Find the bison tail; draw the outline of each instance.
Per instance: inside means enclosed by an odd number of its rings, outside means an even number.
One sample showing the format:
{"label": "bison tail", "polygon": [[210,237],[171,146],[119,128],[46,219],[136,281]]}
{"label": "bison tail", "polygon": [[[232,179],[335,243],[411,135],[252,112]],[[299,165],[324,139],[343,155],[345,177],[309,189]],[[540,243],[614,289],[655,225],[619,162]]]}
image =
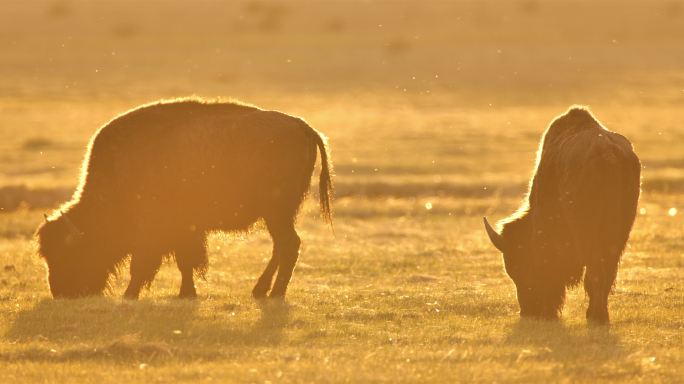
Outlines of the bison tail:
{"label": "bison tail", "polygon": [[332,207],[331,202],[333,197],[334,191],[332,180],[332,163],[329,155],[329,151],[326,137],[321,133],[312,128],[315,137],[315,141],[321,156],[321,172],[319,178],[319,199],[322,216],[332,227]]}

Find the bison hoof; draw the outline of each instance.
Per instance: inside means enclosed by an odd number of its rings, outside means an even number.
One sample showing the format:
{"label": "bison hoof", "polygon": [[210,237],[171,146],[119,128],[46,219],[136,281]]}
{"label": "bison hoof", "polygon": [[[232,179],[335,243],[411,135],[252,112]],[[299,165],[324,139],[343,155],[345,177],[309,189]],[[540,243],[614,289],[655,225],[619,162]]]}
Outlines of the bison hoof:
{"label": "bison hoof", "polygon": [[196,299],[197,297],[197,293],[193,291],[194,292],[183,292],[179,293],[178,298],[181,299]]}
{"label": "bison hoof", "polygon": [[279,291],[275,290],[270,293],[269,298],[274,299],[284,299],[285,295],[285,292],[283,291]]}
{"label": "bison hoof", "polygon": [[587,320],[589,325],[592,326],[606,326],[610,323],[608,315],[606,314],[597,315],[593,314],[587,314]]}
{"label": "bison hoof", "polygon": [[253,298],[257,299],[261,299],[265,298],[268,292],[269,288],[270,287],[265,287],[258,285],[257,285],[252,289],[252,294]]}
{"label": "bison hoof", "polygon": [[522,313],[521,311],[520,317],[522,320],[543,321],[553,322],[556,321],[560,321],[560,318],[558,314],[554,312],[542,313]]}
{"label": "bison hoof", "polygon": [[137,294],[126,292],[123,297],[126,300],[130,300],[134,301],[139,299],[139,295]]}

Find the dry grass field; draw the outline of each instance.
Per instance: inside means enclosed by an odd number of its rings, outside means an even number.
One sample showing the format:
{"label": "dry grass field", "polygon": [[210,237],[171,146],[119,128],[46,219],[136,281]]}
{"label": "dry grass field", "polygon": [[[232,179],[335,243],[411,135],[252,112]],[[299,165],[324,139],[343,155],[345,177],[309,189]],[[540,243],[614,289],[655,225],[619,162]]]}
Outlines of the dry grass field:
{"label": "dry grass field", "polygon": [[[0,314],[0,383],[241,382],[684,382],[684,66],[684,1],[433,1],[145,1],[8,1],[0,4]],[[319,218],[313,197],[307,200],[298,225],[304,245],[286,302],[254,302],[249,291],[271,255],[271,240],[259,227],[249,234],[215,234],[210,237],[210,267],[206,281],[198,282],[199,300],[189,301],[174,299],[181,279],[174,265],[165,264],[151,289],[137,303],[120,299],[129,277],[125,269],[115,282],[113,295],[103,298],[54,301],[49,294],[44,263],[38,258],[32,236],[43,215],[68,198],[76,184],[86,143],[99,126],[130,108],[152,100],[192,95],[233,98],[300,116],[329,136],[336,172],[335,233]],[[570,291],[561,322],[520,321],[514,286],[482,229],[482,215],[498,221],[518,207],[533,167],[539,138],[549,121],[572,104],[587,104],[606,126],[631,139],[644,165],[639,213],[610,301],[611,327],[587,327],[584,315],[588,299],[580,288]]]}

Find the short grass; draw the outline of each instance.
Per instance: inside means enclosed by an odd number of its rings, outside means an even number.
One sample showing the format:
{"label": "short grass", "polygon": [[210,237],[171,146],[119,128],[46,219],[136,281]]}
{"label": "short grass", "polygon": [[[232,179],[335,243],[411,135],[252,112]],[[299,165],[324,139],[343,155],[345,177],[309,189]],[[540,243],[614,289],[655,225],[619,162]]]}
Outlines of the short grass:
{"label": "short grass", "polygon": [[[0,382],[260,382],[682,382],[684,358],[684,220],[684,109],[684,71],[681,66],[682,4],[670,1],[604,3],[520,1],[435,2],[428,8],[421,2],[197,2],[195,9],[170,0],[162,10],[152,1],[132,7],[128,2],[43,1],[3,3],[0,43],[5,47],[0,62],[0,322]],[[302,116],[330,137],[336,171],[335,234],[318,217],[313,198],[307,200],[298,225],[303,242],[302,253],[286,302],[255,302],[248,293],[268,259],[272,243],[259,227],[249,234],[211,235],[208,280],[198,282],[198,301],[175,300],[181,278],[173,265],[165,264],[154,284],[137,303],[119,299],[129,277],[125,269],[114,283],[114,294],[101,299],[51,300],[43,266],[31,237],[44,212],[67,198],[75,185],[85,145],[97,128],[116,114],[149,100],[192,94],[231,97]],[[591,329],[585,322],[586,297],[581,289],[571,290],[560,322],[520,321],[513,285],[482,229],[482,215],[497,221],[512,212],[521,200],[534,163],[538,140],[548,122],[572,103],[588,103],[606,126],[631,138],[644,166],[640,210],[610,301],[611,327]]]}
{"label": "short grass", "polygon": [[[0,353],[2,382],[142,382],[239,381],[243,382],[482,381],[542,382],[615,381],[675,382],[681,378],[682,347],[682,222],[665,214],[665,207],[684,203],[681,198],[655,196],[642,202],[652,213],[639,216],[610,306],[612,321],[610,328],[588,328],[583,317],[587,299],[581,290],[571,291],[561,322],[520,321],[518,317],[513,285],[502,270],[500,256],[493,251],[482,231],[480,217],[485,214],[497,217],[513,207],[514,200],[441,198],[431,199],[434,209],[427,211],[422,201],[406,199],[392,201],[390,210],[379,200],[342,199],[338,203],[335,237],[315,216],[310,203],[300,226],[305,246],[286,302],[254,302],[248,294],[267,258],[271,243],[265,234],[258,231],[243,237],[211,236],[211,268],[206,281],[199,282],[200,298],[194,302],[174,299],[180,280],[174,266],[165,265],[154,285],[139,302],[127,302],[119,298],[127,279],[125,272],[117,282],[114,298],[52,301],[45,285],[45,270],[25,232],[2,241],[0,281]],[[36,224],[39,213],[20,212],[3,216],[3,226]]]}

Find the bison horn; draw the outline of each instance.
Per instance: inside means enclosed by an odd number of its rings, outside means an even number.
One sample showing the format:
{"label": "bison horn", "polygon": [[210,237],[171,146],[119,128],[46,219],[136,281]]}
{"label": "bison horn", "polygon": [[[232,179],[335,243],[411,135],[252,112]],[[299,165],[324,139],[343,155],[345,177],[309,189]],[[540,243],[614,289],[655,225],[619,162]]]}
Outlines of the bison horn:
{"label": "bison horn", "polygon": [[492,243],[499,251],[504,252],[505,247],[505,243],[504,239],[502,235],[496,232],[489,223],[485,216],[483,219],[486,230],[490,240]]}
{"label": "bison horn", "polygon": [[71,219],[63,212],[61,212],[65,222],[73,234],[78,236],[83,235],[83,232],[79,230],[79,229]]}

